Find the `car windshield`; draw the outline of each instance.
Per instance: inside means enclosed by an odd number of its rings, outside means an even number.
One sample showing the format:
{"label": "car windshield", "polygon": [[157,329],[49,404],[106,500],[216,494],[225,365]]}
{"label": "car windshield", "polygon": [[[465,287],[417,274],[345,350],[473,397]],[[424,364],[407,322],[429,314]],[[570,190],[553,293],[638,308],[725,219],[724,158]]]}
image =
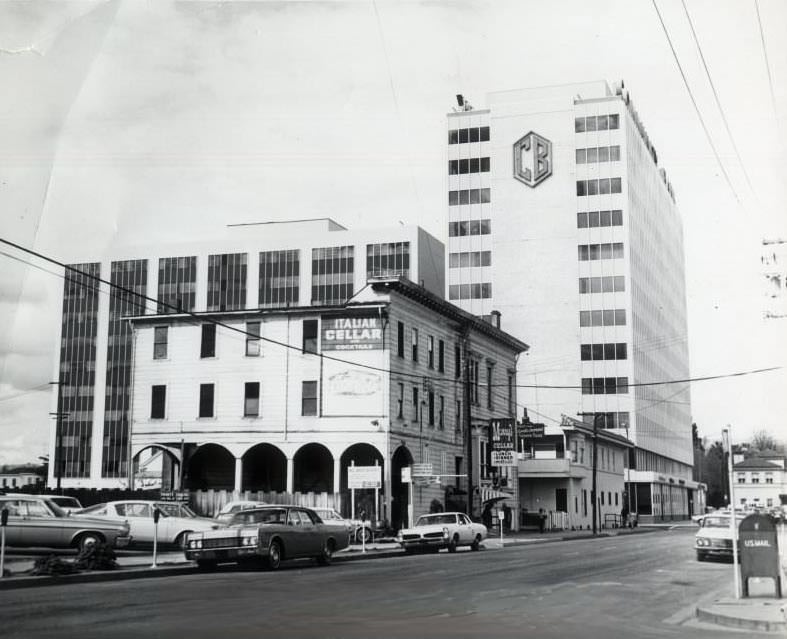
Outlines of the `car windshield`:
{"label": "car windshield", "polygon": [[57,517],[66,517],[69,515],[63,509],[50,499],[45,499],[44,502],[55,515]]}
{"label": "car windshield", "polygon": [[456,516],[452,514],[448,515],[444,514],[422,516],[416,521],[416,526],[424,526],[444,524],[456,524]]}
{"label": "car windshield", "polygon": [[[706,528],[730,528],[730,517],[726,516],[707,516],[704,518],[703,527]],[[736,518],[738,524],[740,524],[741,518]]]}
{"label": "car windshield", "polygon": [[195,518],[199,516],[187,505],[183,504],[181,507],[181,510],[182,516],[190,517],[194,517]]}

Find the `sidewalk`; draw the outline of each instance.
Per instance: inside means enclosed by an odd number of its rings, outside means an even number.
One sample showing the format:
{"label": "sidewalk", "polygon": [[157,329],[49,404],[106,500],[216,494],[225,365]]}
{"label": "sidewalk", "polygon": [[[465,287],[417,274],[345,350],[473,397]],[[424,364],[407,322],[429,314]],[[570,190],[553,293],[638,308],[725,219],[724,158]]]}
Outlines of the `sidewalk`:
{"label": "sidewalk", "polygon": [[778,632],[783,636],[787,631],[787,599],[783,598],[779,599],[772,597],[759,597],[740,599],[726,597],[716,599],[709,603],[696,606],[696,617],[698,621],[727,627],[760,631],[765,632]]}

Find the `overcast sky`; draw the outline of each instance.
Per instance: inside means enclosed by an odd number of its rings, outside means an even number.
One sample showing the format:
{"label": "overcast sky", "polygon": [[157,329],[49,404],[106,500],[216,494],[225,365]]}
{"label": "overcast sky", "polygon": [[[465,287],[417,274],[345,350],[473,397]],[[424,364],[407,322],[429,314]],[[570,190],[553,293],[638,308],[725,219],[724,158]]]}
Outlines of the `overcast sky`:
{"label": "overcast sky", "polygon": [[[787,320],[763,320],[764,299],[760,260],[762,238],[787,237],[787,1],[759,0],[769,67],[766,63],[754,0],[685,0],[733,138],[727,134],[680,0],[657,1],[698,105],[733,187],[728,186],[695,112],[651,0],[589,1],[378,2],[2,2],[0,15],[0,236],[66,262],[96,260],[113,246],[209,237],[226,223],[328,216],[349,227],[414,222],[446,242],[445,115],[460,92],[481,109],[488,91],[602,79],[623,79],[673,185],[684,221],[692,376],[718,375],[787,364]],[[0,463],[33,461],[46,451],[62,279],[55,268],[34,259],[35,269],[20,252],[0,247]],[[781,371],[692,384],[692,412],[702,434],[714,440],[728,422],[739,440],[762,428],[787,440],[787,372]]]}

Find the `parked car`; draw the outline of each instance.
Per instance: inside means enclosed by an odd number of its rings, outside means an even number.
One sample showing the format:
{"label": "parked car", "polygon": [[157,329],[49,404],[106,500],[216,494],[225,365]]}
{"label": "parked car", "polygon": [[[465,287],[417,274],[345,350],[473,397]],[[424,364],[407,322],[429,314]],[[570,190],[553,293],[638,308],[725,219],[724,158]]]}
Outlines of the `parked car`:
{"label": "parked car", "polygon": [[84,507],[75,497],[55,495],[40,495],[49,499],[56,504],[65,512],[69,514],[82,510]]}
{"label": "parked car", "polygon": [[[730,513],[715,512],[704,516],[699,523],[700,528],[695,535],[695,545],[697,560],[702,562],[709,556],[716,556],[731,557],[733,553]],[[736,523],[738,527],[745,515],[736,513]]]}
{"label": "parked car", "polygon": [[122,521],[117,522],[85,517],[76,517],[70,516],[48,497],[17,494],[0,495],[0,510],[7,509],[9,513],[8,523],[6,529],[6,543],[10,546],[29,547],[76,548],[81,550],[93,544],[102,542],[117,548],[126,547],[131,541],[129,524]]}
{"label": "parked car", "polygon": [[282,561],[301,558],[314,558],[321,564],[330,564],[334,553],[347,547],[349,540],[347,534],[335,527],[327,526],[313,509],[292,505],[271,505],[237,512],[228,526],[220,529],[190,534],[185,551],[185,558],[196,561],[201,570],[211,570],[219,563],[233,562],[237,563],[261,561],[270,569],[278,569]]}
{"label": "parked car", "polygon": [[215,521],[225,524],[229,522],[237,512],[244,510],[255,508],[266,505],[265,502],[242,500],[236,500],[225,503],[215,516]]}
{"label": "parked car", "polygon": [[373,539],[371,521],[352,520],[344,518],[333,508],[318,508],[313,509],[320,517],[327,526],[347,527],[350,533],[351,544],[354,540],[356,543],[369,542]]}
{"label": "parked car", "polygon": [[158,522],[158,543],[173,544],[183,548],[188,534],[195,531],[210,530],[218,526],[212,519],[198,517],[189,509],[190,516],[183,516],[183,508],[178,508],[179,515],[171,516],[168,512],[172,507],[172,502],[164,502],[149,500],[129,500],[108,502],[89,507],[75,513],[74,517],[88,516],[113,521],[128,521],[134,543],[152,544],[154,537],[154,529],[153,508],[159,508],[162,514]]}
{"label": "parked car", "polygon": [[449,512],[424,515],[418,518],[414,527],[400,530],[397,536],[397,540],[407,553],[411,553],[420,550],[427,550],[438,551],[442,548],[447,548],[449,552],[455,552],[460,545],[469,545],[473,551],[479,550],[481,542],[487,537],[487,528],[482,524],[473,522],[466,514],[458,512]]}

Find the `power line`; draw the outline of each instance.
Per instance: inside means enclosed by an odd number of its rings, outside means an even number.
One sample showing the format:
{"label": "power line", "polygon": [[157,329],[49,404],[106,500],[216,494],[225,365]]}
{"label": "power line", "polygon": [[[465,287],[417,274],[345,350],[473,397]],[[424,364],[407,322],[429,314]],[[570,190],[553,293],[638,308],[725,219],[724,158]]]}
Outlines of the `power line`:
{"label": "power line", "polygon": [[756,194],[753,187],[745,165],[738,150],[735,140],[727,120],[725,112],[722,106],[703,53],[702,49],[686,4],[685,0],[681,0],[692,34],[694,41],[696,45],[706,74],[725,127],[747,183],[752,192]]}
{"label": "power line", "polygon": [[682,78],[687,91],[705,133],[706,137],[724,177],[738,204],[742,203],[724,167],[698,106],[683,69],[681,65],[664,21],[655,0],[651,0],[659,19]]}
{"label": "power line", "polygon": [[755,5],[759,31],[761,39],[763,53],[769,86],[772,106],[774,113],[774,117],[778,126],[778,112],[777,112],[775,95],[772,77],[770,66],[761,18],[758,0],[755,0]]}

